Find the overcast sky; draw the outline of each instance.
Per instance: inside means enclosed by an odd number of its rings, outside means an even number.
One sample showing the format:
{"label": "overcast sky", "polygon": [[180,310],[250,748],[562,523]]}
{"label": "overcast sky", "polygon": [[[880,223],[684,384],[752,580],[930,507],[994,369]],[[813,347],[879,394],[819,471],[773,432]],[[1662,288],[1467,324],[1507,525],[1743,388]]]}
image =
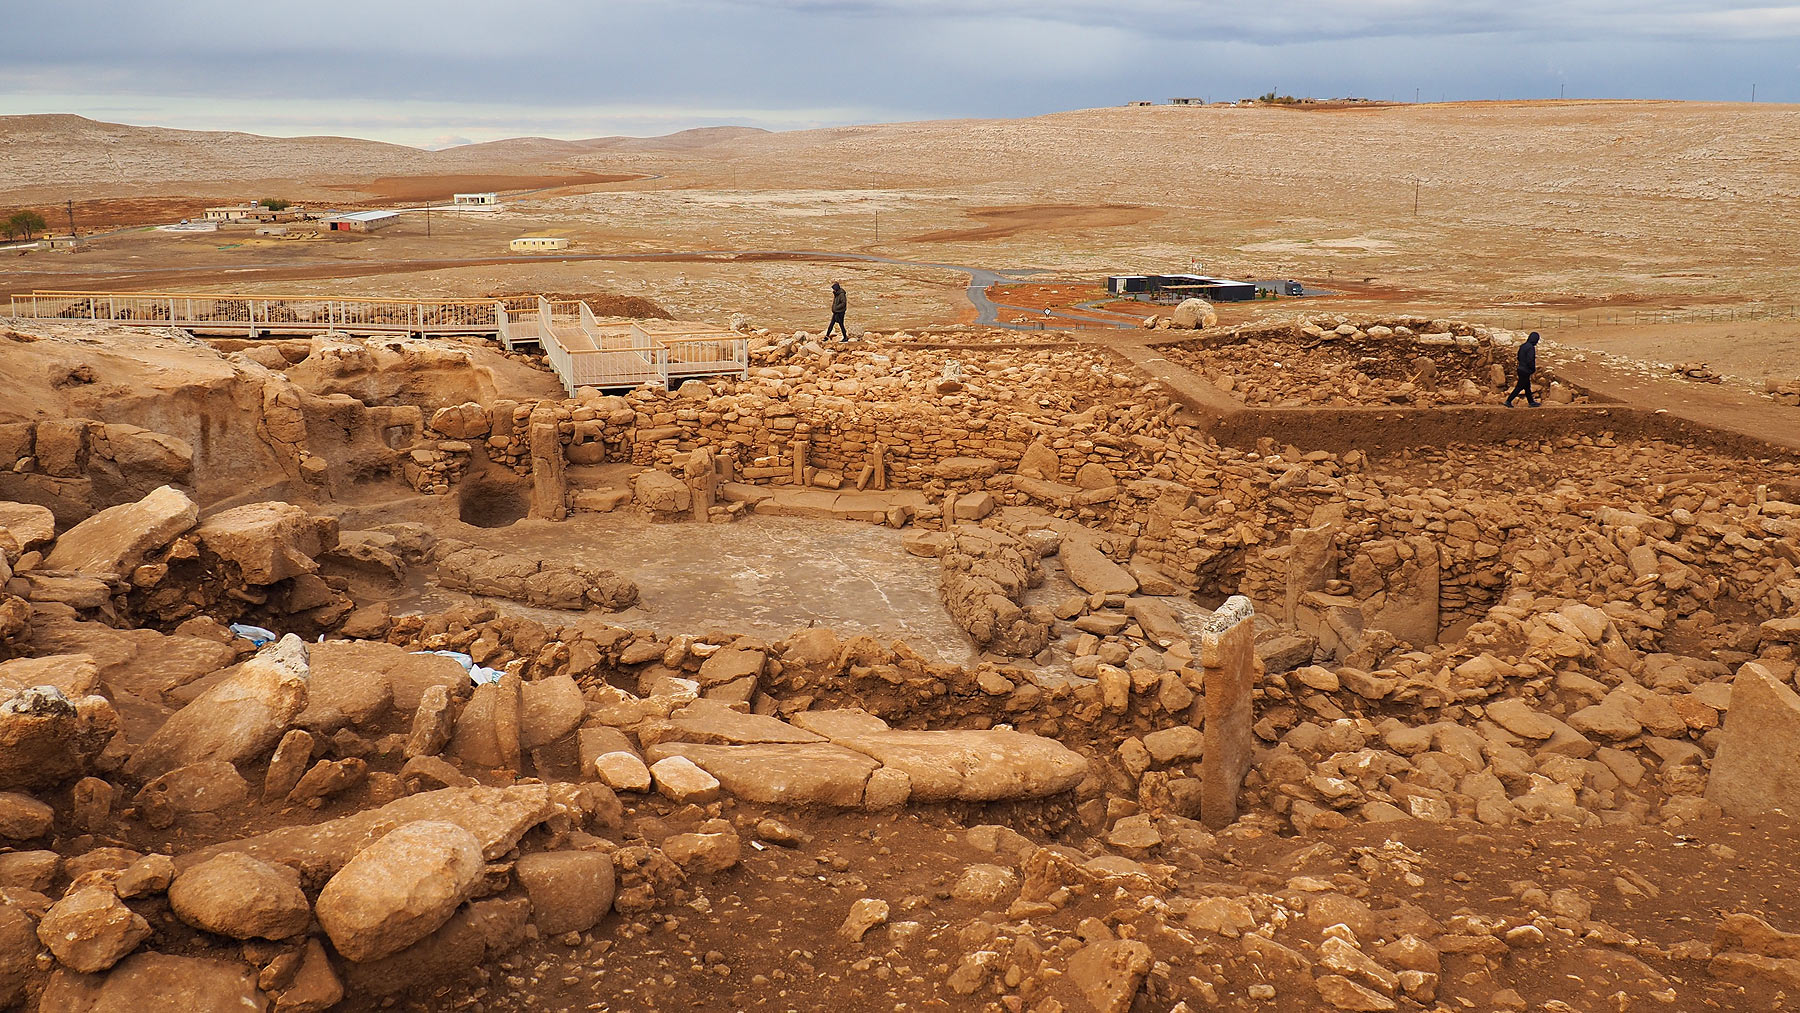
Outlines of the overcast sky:
{"label": "overcast sky", "polygon": [[542,0],[507,3],[448,0],[0,0],[9,43],[0,70],[0,113],[67,112],[126,123],[281,134],[341,133],[419,145],[524,135],[574,137],[659,134],[700,125],[741,124],[778,129],[927,118],[1016,116],[1177,96],[1229,99],[1264,93],[1408,100],[1585,97],[1735,100],[1800,102],[1800,6],[1684,0],[1358,0],[1223,2],[1211,0],[968,0]]}

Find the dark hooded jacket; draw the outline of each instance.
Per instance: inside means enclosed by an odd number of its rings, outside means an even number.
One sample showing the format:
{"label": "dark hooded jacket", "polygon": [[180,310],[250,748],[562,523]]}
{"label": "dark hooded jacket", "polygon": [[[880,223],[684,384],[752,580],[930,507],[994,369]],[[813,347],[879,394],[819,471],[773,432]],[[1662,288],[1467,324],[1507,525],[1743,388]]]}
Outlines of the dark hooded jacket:
{"label": "dark hooded jacket", "polygon": [[1520,376],[1527,376],[1533,374],[1536,368],[1536,339],[1528,339],[1525,343],[1521,344],[1517,353],[1517,369]]}
{"label": "dark hooded jacket", "polygon": [[833,286],[832,312],[837,315],[841,315],[845,313],[847,309],[847,295],[844,289],[838,286]]}

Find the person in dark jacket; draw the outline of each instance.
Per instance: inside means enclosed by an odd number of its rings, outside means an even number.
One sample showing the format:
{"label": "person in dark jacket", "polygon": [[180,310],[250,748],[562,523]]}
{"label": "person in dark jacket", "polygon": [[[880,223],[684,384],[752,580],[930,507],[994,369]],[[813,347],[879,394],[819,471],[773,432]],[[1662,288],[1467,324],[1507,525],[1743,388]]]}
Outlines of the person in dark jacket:
{"label": "person in dark jacket", "polygon": [[1530,406],[1535,407],[1539,404],[1532,389],[1532,377],[1536,369],[1536,351],[1540,338],[1539,332],[1530,332],[1527,339],[1519,348],[1517,354],[1517,382],[1505,401],[1507,406],[1512,406],[1515,398],[1523,394]]}
{"label": "person in dark jacket", "polygon": [[847,308],[847,295],[840,282],[833,282],[832,287],[833,296],[832,301],[832,318],[823,340],[830,341],[833,326],[837,328],[843,341],[849,341],[844,321]]}

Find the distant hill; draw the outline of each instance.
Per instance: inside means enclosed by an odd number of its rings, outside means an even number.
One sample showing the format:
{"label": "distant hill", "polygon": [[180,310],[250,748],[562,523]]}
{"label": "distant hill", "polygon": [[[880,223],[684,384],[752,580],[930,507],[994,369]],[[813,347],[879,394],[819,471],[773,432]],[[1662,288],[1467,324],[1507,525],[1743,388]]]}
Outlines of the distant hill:
{"label": "distant hill", "polygon": [[0,116],[0,192],[52,187],[83,193],[102,186],[124,193],[168,188],[167,184],[185,184],[190,192],[235,193],[231,183],[280,180],[330,181],[427,174],[536,171],[547,164],[610,151],[690,151],[767,133],[756,128],[718,127],[692,129],[657,138],[608,137],[569,141],[537,137],[521,137],[430,151],[398,144],[336,136],[273,137],[232,131],[199,131],[109,123],[69,114]]}

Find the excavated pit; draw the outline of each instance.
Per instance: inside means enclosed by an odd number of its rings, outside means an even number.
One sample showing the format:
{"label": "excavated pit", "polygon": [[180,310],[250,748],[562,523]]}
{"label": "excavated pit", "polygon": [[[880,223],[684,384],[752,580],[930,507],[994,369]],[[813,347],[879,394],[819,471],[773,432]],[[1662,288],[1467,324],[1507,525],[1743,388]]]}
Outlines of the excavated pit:
{"label": "excavated pit", "polygon": [[506,528],[523,519],[529,512],[529,482],[509,473],[489,474],[469,477],[458,491],[458,516],[463,522],[479,528],[489,529]]}

